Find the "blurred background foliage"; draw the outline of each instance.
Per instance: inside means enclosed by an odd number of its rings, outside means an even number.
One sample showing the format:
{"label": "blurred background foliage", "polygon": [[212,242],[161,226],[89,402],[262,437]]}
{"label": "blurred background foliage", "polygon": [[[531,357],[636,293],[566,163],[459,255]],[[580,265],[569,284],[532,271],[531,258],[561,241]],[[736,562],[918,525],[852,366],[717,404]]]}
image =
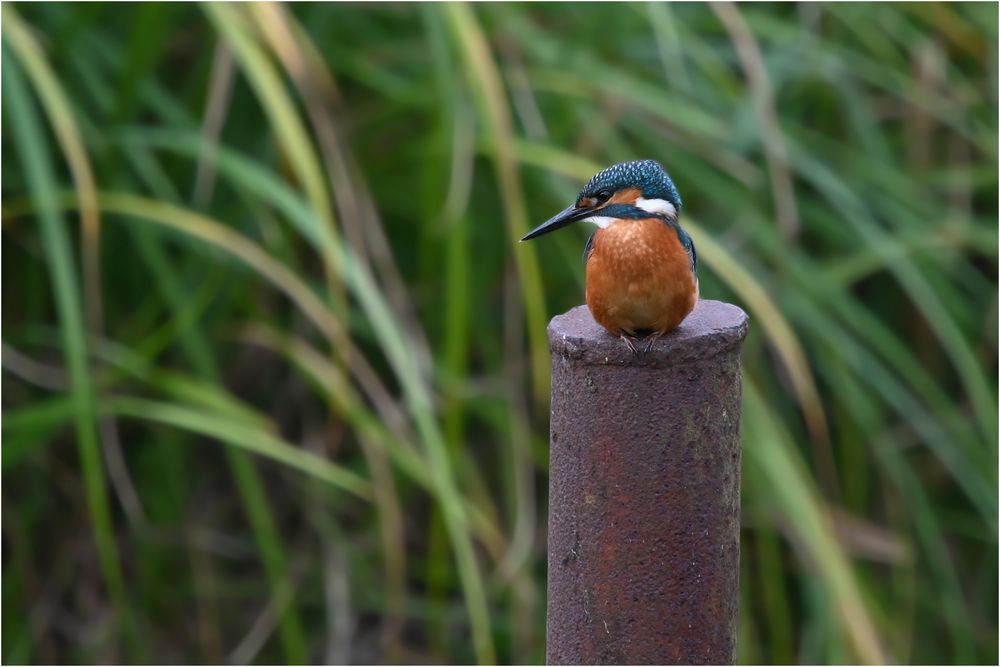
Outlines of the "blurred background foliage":
{"label": "blurred background foliage", "polygon": [[565,205],[595,170],[617,161],[651,156],[667,166],[685,199],[683,219],[699,246],[702,296],[739,303],[752,317],[745,353],[741,662],[997,662],[997,8],[995,4],[126,5],[6,4],[3,8],[3,491],[3,661],[8,662],[538,662],[544,659],[548,318],[582,301],[584,229],[519,246],[514,239]]}

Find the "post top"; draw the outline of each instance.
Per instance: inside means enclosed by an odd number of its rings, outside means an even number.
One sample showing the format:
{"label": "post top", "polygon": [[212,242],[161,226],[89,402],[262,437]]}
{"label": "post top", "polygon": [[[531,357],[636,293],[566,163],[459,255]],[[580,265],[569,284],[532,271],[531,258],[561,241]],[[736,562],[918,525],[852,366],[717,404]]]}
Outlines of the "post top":
{"label": "post top", "polygon": [[633,355],[624,342],[610,334],[594,320],[588,308],[581,305],[553,318],[548,327],[551,353],[578,359],[587,364],[633,366],[664,367],[712,357],[739,345],[745,337],[749,326],[749,318],[743,310],[735,305],[713,300],[699,300],[695,308],[678,328],[662,336],[648,353]]}

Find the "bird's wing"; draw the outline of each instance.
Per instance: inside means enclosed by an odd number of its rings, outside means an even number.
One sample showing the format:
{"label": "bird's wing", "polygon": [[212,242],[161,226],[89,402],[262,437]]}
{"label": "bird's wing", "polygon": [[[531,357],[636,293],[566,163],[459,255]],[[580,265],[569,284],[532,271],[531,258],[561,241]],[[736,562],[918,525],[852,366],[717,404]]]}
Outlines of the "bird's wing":
{"label": "bird's wing", "polygon": [[681,242],[690,259],[691,267],[693,272],[697,274],[697,254],[693,240],[687,233],[682,230],[681,237]]}
{"label": "bird's wing", "polygon": [[594,241],[596,234],[596,230],[588,239],[583,252],[583,260],[585,264],[589,257],[589,255],[593,249]]}
{"label": "bird's wing", "polygon": [[674,229],[682,246],[688,255],[691,267],[693,273],[697,274],[697,255],[694,243],[691,237],[679,224],[675,219],[669,219],[663,218],[667,225]]}

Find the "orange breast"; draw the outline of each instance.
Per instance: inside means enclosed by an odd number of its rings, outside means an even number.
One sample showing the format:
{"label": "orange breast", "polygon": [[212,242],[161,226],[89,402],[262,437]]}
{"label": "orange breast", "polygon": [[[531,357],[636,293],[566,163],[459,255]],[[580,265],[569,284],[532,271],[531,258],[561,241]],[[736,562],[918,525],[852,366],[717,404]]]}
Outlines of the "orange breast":
{"label": "orange breast", "polygon": [[676,328],[693,309],[698,298],[697,280],[691,268],[690,260],[675,231],[661,221],[654,218],[641,220],[620,220],[596,232],[586,271],[586,298],[588,306],[595,320],[614,335],[657,332],[662,333]]}

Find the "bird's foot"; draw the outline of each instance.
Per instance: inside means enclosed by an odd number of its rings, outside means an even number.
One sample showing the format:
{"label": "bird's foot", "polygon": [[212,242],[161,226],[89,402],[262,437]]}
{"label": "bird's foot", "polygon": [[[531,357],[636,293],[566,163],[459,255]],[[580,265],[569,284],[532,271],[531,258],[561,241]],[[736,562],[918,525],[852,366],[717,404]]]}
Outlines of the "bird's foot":
{"label": "bird's foot", "polygon": [[640,353],[636,345],[637,340],[635,337],[623,332],[620,335],[620,337],[625,343],[631,352],[633,356],[637,356]]}
{"label": "bird's foot", "polygon": [[658,339],[663,335],[663,331],[654,332],[645,337],[642,352],[646,353],[650,352]]}

